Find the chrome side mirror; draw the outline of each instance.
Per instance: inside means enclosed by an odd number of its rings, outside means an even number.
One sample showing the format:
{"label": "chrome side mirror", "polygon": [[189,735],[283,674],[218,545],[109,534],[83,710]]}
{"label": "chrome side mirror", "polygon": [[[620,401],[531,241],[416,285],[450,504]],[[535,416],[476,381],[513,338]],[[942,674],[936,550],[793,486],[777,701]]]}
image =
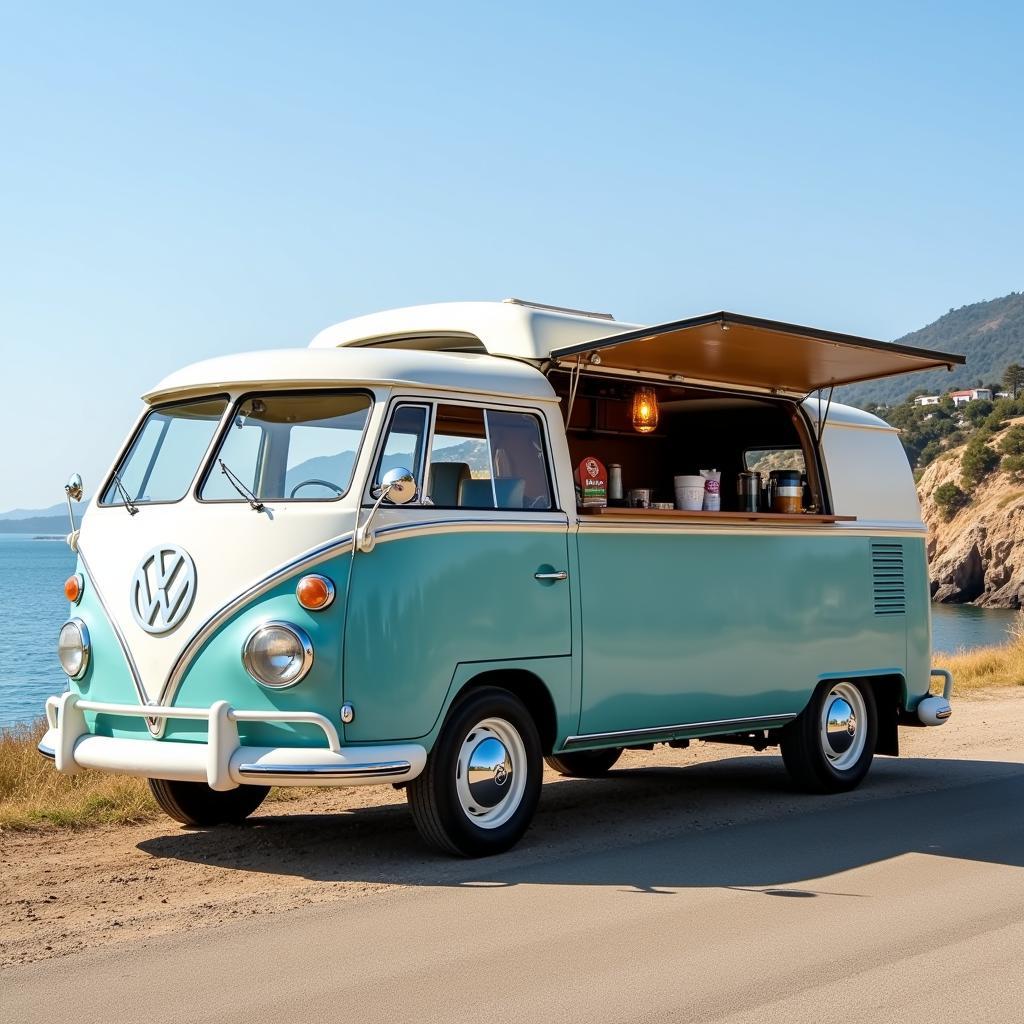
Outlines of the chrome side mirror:
{"label": "chrome side mirror", "polygon": [[356,529],[355,545],[358,550],[369,553],[375,545],[375,537],[371,528],[374,518],[382,503],[386,501],[390,504],[403,505],[413,500],[418,490],[416,480],[411,472],[404,468],[395,468],[386,472],[382,477],[380,487],[373,490],[371,494],[376,500],[367,517],[365,523]]}
{"label": "chrome side mirror", "polygon": [[71,501],[80,502],[83,496],[83,481],[79,474],[75,473],[68,480],[64,487],[71,530],[67,539],[68,543],[72,550],[76,550],[77,540],[77,532]]}
{"label": "chrome side mirror", "polygon": [[374,495],[392,504],[403,505],[413,500],[417,491],[417,486],[414,476],[409,470],[402,468],[395,468],[386,472],[382,478],[381,486]]}

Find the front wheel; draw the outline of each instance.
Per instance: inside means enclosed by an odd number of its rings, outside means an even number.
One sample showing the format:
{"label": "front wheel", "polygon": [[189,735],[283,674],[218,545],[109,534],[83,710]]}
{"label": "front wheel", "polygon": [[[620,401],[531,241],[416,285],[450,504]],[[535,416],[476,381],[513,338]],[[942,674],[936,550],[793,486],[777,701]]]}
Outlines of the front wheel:
{"label": "front wheel", "polygon": [[212,826],[231,823],[240,823],[258,808],[269,792],[269,787],[244,785],[229,791],[215,791],[204,783],[156,779],[148,779],[151,793],[159,807],[170,817],[184,824],[194,826]]}
{"label": "front wheel", "polygon": [[827,793],[851,790],[861,783],[871,765],[876,744],[878,723],[876,702],[870,684],[862,681],[826,681],[818,686],[810,702],[798,718],[783,729],[780,738],[781,751],[786,768],[797,785],[810,792]]}
{"label": "front wheel", "polygon": [[539,799],[542,776],[541,744],[534,721],[521,701],[508,691],[490,687],[474,692],[455,708],[443,727],[422,774],[408,784],[406,792],[415,823],[422,837],[431,845],[446,852],[464,856],[482,856],[502,852],[513,846],[527,830]]}

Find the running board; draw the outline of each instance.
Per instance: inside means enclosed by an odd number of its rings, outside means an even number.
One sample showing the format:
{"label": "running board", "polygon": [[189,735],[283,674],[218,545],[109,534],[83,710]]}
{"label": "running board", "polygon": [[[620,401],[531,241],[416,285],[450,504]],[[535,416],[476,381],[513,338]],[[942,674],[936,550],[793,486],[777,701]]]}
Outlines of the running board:
{"label": "running board", "polygon": [[678,738],[699,738],[702,733],[715,732],[740,732],[780,726],[796,718],[798,713],[790,713],[748,718],[728,719],[667,725],[631,730],[576,735],[568,737],[561,746],[563,750],[586,746],[621,744],[626,747],[632,742],[648,742]]}

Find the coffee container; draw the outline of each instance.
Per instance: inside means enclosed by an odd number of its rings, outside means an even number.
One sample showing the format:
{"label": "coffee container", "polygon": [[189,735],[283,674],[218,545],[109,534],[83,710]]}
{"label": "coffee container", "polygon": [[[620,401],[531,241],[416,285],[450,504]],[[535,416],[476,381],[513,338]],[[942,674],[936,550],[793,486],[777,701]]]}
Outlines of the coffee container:
{"label": "coffee container", "polygon": [[758,512],[760,508],[761,490],[761,476],[759,472],[750,471],[738,473],[736,487],[739,511],[748,512]]}
{"label": "coffee container", "polygon": [[768,496],[771,511],[775,513],[792,514],[800,514],[803,510],[803,486],[800,472],[795,470],[776,470],[769,473]]}

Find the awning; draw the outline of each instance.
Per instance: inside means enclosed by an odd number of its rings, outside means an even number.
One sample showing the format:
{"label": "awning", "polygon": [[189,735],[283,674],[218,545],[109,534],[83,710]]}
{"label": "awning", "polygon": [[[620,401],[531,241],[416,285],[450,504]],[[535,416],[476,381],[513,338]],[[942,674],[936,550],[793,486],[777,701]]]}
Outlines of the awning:
{"label": "awning", "polygon": [[722,311],[551,350],[551,360],[574,366],[579,357],[607,369],[657,376],[676,376],[686,380],[711,382],[778,391],[802,396],[819,389],[911,372],[965,364],[964,357]]}

